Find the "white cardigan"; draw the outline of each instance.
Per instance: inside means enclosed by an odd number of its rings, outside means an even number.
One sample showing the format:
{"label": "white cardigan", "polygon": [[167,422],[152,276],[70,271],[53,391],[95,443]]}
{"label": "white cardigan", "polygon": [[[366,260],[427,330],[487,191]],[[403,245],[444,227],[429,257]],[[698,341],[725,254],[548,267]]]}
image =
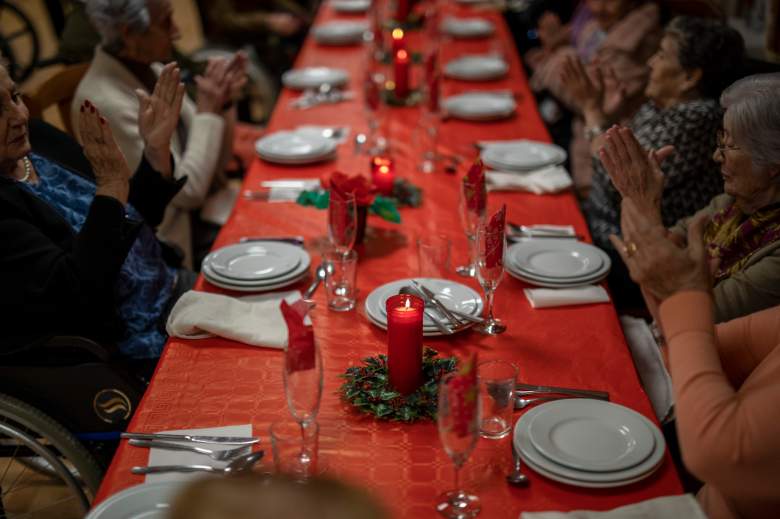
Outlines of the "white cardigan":
{"label": "white cardigan", "polygon": [[[201,207],[206,199],[219,165],[225,122],[221,116],[209,113],[197,113],[194,103],[185,96],[181,112],[181,120],[188,133],[186,148],[182,154],[183,146],[176,131],[172,136],[171,150],[175,163],[174,178],[187,177],[187,181],[168,207],[157,234],[161,240],[178,245],[185,252],[185,265],[192,268],[192,257],[190,211]],[[144,145],[138,129],[138,115],[139,105],[135,90],[140,89],[148,92],[142,83],[117,59],[97,47],[89,69],[77,88],[72,104],[73,128],[77,130],[79,109],[84,100],[88,100],[97,107],[109,123],[114,136],[127,161],[131,171],[135,171],[142,158]]]}

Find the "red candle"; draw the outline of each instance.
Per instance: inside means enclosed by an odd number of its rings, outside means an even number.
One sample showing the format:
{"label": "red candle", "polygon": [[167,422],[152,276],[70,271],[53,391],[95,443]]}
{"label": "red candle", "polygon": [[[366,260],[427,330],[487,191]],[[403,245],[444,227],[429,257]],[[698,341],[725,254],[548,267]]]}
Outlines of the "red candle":
{"label": "red candle", "polygon": [[392,159],[385,157],[376,156],[371,159],[371,175],[373,184],[375,185],[380,193],[384,195],[391,195],[393,190],[394,181],[395,177],[394,166]]}
{"label": "red candle", "polygon": [[409,71],[410,61],[407,51],[402,49],[395,54],[394,63],[394,73],[395,93],[398,98],[405,98],[409,92]]}
{"label": "red candle", "polygon": [[406,50],[405,41],[405,37],[404,32],[401,28],[397,28],[392,31],[391,35],[392,45],[391,49],[392,51],[392,55],[394,56],[401,50]]}
{"label": "red candle", "polygon": [[406,21],[408,17],[410,10],[410,0],[396,0],[396,15],[395,19],[400,22]]}
{"label": "red candle", "polygon": [[390,297],[386,303],[386,309],[388,320],[388,368],[389,380],[392,387],[404,395],[414,392],[422,382],[422,330],[424,303],[420,298],[410,295],[401,294]]}

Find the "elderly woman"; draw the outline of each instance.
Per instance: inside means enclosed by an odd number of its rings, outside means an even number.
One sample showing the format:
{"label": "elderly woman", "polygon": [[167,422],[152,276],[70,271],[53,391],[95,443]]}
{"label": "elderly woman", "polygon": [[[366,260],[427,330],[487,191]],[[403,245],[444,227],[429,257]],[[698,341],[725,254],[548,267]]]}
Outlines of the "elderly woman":
{"label": "elderly woman", "polygon": [[[723,322],[780,304],[780,148],[777,144],[780,138],[780,73],[749,76],[731,85],[721,96],[721,103],[725,109],[723,125],[713,157],[720,165],[725,193],[716,197],[698,213],[706,218],[705,234],[706,248],[713,273],[714,314],[716,322]],[[615,186],[624,198],[623,205],[629,200],[654,222],[663,226],[661,207],[664,188],[664,177],[654,152],[646,152],[628,128],[614,128],[609,131],[600,156]],[[668,233],[678,241],[683,241],[689,219],[681,219]],[[638,246],[629,240],[626,245],[628,254],[634,253]]]}
{"label": "elderly woman", "polygon": [[105,121],[93,104],[86,102],[79,109],[80,132],[85,154],[92,168],[91,179],[33,151],[28,140],[28,112],[6,70],[0,66],[0,266],[3,294],[0,310],[4,317],[0,338],[4,352],[27,347],[50,335],[80,335],[106,343],[117,343],[121,352],[135,359],[157,358],[165,341],[164,327],[165,315],[177,295],[190,288],[194,280],[192,273],[167,266],[152,229],[160,220],[169,201],[181,189],[183,182],[171,179],[170,139],[177,126],[178,115],[184,92],[176,67],[167,65],[153,93],[143,101],[139,118],[140,137],[145,143],[141,162],[133,176]]}
{"label": "elderly woman", "polygon": [[780,473],[780,423],[775,416],[780,397],[780,305],[715,326],[718,291],[712,296],[707,227],[712,224],[706,213],[699,213],[688,228],[687,247],[679,246],[657,219],[644,214],[630,198],[624,203],[623,240],[614,239],[634,279],[641,284],[645,293],[660,304],[658,315],[667,341],[669,363],[675,397],[677,431],[683,460],[688,469],[705,484],[698,493],[698,498],[709,519],[743,519],[775,517],[780,509],[780,487],[776,476]]}
{"label": "elderly woman", "polygon": [[[722,182],[711,153],[723,114],[717,99],[742,62],[743,46],[740,34],[720,22],[690,17],[678,17],[669,24],[657,52],[648,62],[650,77],[644,93],[649,100],[639,110],[628,125],[634,132],[641,145],[647,149],[658,149],[667,144],[674,144],[674,153],[663,162],[664,188],[661,197],[662,220],[667,226],[705,206],[713,196],[722,191]],[[612,185],[604,167],[595,155],[603,144],[603,129],[611,122],[602,108],[604,78],[597,68],[590,77],[578,60],[570,60],[564,69],[564,78],[573,96],[581,105],[590,136],[594,175],[589,195],[583,207],[595,244],[611,253],[614,259],[619,259],[609,243],[609,236],[618,232],[620,221],[620,195]],[[617,262],[610,276],[610,284],[619,306],[634,306],[642,300],[621,262]]]}
{"label": "elderly woman", "polygon": [[[171,0],[88,0],[86,6],[88,14],[101,35],[102,43],[96,48],[93,60],[74,97],[72,113],[77,114],[79,106],[88,98],[103,110],[117,141],[131,168],[135,168],[141,160],[144,144],[139,137],[137,118],[139,100],[153,89],[158,70],[153,64],[171,59],[173,42],[180,35],[172,17]],[[202,209],[211,191],[220,187],[224,167],[231,154],[233,129],[236,116],[234,101],[245,81],[244,72],[246,58],[239,53],[232,60],[216,60],[210,63],[204,75],[196,77],[198,97],[194,103],[186,97],[182,108],[181,123],[171,142],[171,151],[176,163],[174,178],[188,177],[187,183],[174,199],[158,230],[158,236],[163,240],[178,245],[185,254],[185,265],[192,266],[193,244],[202,241],[192,233],[190,212]]]}

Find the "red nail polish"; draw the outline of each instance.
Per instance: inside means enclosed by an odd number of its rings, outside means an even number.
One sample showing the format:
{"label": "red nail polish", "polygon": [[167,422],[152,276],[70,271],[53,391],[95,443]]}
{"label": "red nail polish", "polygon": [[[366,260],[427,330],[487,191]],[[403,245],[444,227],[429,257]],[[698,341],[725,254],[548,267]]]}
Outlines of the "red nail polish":
{"label": "red nail polish", "polygon": [[99,118],[101,125],[105,125],[106,124],[106,120],[102,116]]}
{"label": "red nail polish", "polygon": [[90,107],[91,105],[91,104],[89,100],[85,100],[84,103],[86,107]]}
{"label": "red nail polish", "polygon": [[93,113],[95,112],[95,110],[94,106],[91,106],[90,104],[90,112]]}
{"label": "red nail polish", "polygon": [[83,114],[84,110],[84,108],[83,104],[80,108],[80,110]]}

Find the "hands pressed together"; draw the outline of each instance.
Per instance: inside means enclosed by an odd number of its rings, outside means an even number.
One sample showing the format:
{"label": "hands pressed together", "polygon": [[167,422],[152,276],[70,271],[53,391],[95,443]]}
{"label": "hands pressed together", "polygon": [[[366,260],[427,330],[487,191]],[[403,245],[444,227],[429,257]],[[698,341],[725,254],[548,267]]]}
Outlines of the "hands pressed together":
{"label": "hands pressed together", "polygon": [[240,98],[243,89],[247,82],[246,71],[248,59],[244,52],[239,51],[230,58],[214,58],[210,59],[204,73],[195,78],[197,86],[197,106],[198,112],[220,114]]}
{"label": "hands pressed together", "polygon": [[127,200],[129,192],[129,181],[131,173],[124,156],[116,142],[107,121],[101,116],[99,110],[87,100],[80,106],[79,132],[84,153],[93,168],[97,188],[96,195],[102,195],[114,197],[124,204]]}
{"label": "hands pressed together", "polygon": [[626,87],[616,76],[613,68],[597,61],[586,67],[579,59],[573,56],[568,56],[561,69],[561,81],[572,100],[582,111],[589,125],[602,124],[609,118],[621,111],[626,96]]}

